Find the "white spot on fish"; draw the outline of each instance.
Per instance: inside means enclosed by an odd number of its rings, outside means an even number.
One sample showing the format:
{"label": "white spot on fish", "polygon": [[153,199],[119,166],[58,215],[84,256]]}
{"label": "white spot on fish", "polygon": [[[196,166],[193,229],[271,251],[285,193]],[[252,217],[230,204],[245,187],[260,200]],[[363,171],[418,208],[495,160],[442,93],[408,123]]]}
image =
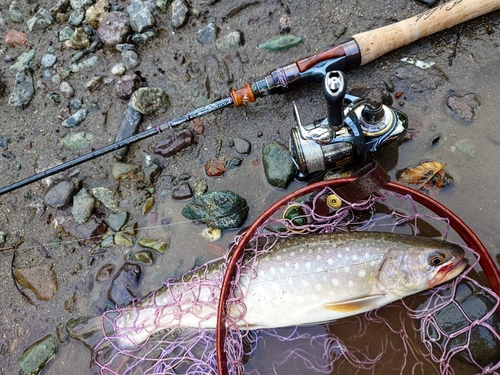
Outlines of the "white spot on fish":
{"label": "white spot on fish", "polygon": [[345,247],[345,251],[347,252],[350,251],[350,247]]}
{"label": "white spot on fish", "polygon": [[339,284],[339,280],[337,278],[333,278],[332,277],[331,282],[334,286],[338,286]]}
{"label": "white spot on fish", "polygon": [[274,267],[271,267],[270,270],[271,273],[274,274],[276,273],[276,271]]}
{"label": "white spot on fish", "polygon": [[359,258],[358,257],[357,255],[353,255],[352,258],[353,261],[355,261]]}
{"label": "white spot on fish", "polygon": [[338,258],[342,258],[344,256],[340,253],[338,253],[337,256]]}
{"label": "white spot on fish", "polygon": [[285,273],[285,268],[283,267],[279,267],[279,272],[281,273]]}
{"label": "white spot on fish", "polygon": [[311,268],[311,263],[310,262],[306,262],[305,265],[306,268],[309,269]]}
{"label": "white spot on fish", "polygon": [[267,262],[270,260],[270,257],[268,256],[266,256],[262,259]]}
{"label": "white spot on fish", "polygon": [[280,284],[276,282],[272,283],[271,284],[272,289],[276,290],[280,289]]}
{"label": "white spot on fish", "polygon": [[364,257],[367,258],[371,255],[367,252],[365,252]]}
{"label": "white spot on fish", "polygon": [[281,261],[282,260],[282,256],[280,255],[279,255],[276,257],[277,261]]}
{"label": "white spot on fish", "polygon": [[323,267],[318,267],[315,269],[317,270],[315,271],[319,273],[324,271]]}
{"label": "white spot on fish", "polygon": [[286,261],[285,263],[285,267],[290,267],[290,262]]}
{"label": "white spot on fish", "polygon": [[294,281],[293,282],[293,278],[289,278],[288,280],[287,278],[287,282],[289,285],[293,285]]}
{"label": "white spot on fish", "polygon": [[347,284],[349,288],[350,287],[353,287],[354,286],[354,282],[351,280],[349,280]]}
{"label": "white spot on fish", "polygon": [[334,264],[334,260],[331,258],[329,258],[327,262],[328,262],[329,265],[333,265]]}
{"label": "white spot on fish", "polygon": [[304,248],[300,248],[299,251],[301,253],[305,252],[304,251]]}
{"label": "white spot on fish", "polygon": [[350,268],[349,267],[345,267],[344,270],[345,273],[349,273],[350,272]]}
{"label": "white spot on fish", "polygon": [[322,256],[320,255],[316,255],[316,260],[321,260],[322,258]]}
{"label": "white spot on fish", "polygon": [[299,263],[294,263],[294,264],[293,268],[296,269],[300,268],[299,267]]}
{"label": "white spot on fish", "polygon": [[358,272],[358,276],[361,277],[365,277],[366,275],[366,270],[362,269]]}
{"label": "white spot on fish", "polygon": [[260,276],[264,276],[265,274],[264,270],[260,270],[259,273]]}
{"label": "white spot on fish", "polygon": [[292,251],[290,254],[291,257],[294,257],[296,255],[295,251]]}
{"label": "white spot on fish", "polygon": [[303,280],[302,279],[301,284],[303,287],[307,287],[309,286],[309,282],[307,280]]}
{"label": "white spot on fish", "polygon": [[313,252],[312,248],[311,250],[310,248],[308,251],[309,254],[312,254]]}
{"label": "white spot on fish", "polygon": [[321,291],[323,287],[322,286],[322,285],[318,283],[319,284],[315,284],[314,289],[318,291]]}

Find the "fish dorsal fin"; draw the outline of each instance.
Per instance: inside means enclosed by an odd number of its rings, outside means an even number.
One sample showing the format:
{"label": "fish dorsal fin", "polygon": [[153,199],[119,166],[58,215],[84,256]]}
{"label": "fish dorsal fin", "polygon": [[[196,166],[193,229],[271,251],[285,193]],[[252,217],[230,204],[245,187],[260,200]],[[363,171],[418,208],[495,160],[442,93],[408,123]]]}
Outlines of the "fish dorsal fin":
{"label": "fish dorsal fin", "polygon": [[358,298],[337,302],[325,303],[323,306],[327,309],[338,312],[343,313],[352,313],[358,311],[365,311],[377,308],[385,304],[386,302],[386,294],[377,294],[364,296]]}

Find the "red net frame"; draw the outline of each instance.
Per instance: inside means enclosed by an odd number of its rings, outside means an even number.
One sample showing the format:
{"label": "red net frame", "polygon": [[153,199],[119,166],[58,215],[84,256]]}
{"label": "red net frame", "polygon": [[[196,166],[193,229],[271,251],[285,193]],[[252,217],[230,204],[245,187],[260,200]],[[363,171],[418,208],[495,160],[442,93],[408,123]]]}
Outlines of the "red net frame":
{"label": "red net frame", "polygon": [[[219,375],[228,375],[227,359],[224,347],[227,332],[225,324],[227,301],[238,262],[242,255],[245,247],[257,230],[266,220],[289,202],[302,196],[327,187],[334,189],[354,181],[357,178],[353,177],[318,182],[304,187],[293,192],[280,199],[263,212],[246,231],[237,245],[229,262],[224,276],[220,294],[217,315],[216,343],[217,366]],[[392,182],[390,182],[383,188],[394,193],[411,196],[413,200],[440,216],[448,219],[450,226],[463,240],[467,246],[476,250],[480,255],[479,263],[485,274],[492,289],[496,294],[500,296],[500,274],[486,248],[475,234],[457,215],[440,203],[426,195],[411,188]],[[500,314],[500,307],[497,312]]]}

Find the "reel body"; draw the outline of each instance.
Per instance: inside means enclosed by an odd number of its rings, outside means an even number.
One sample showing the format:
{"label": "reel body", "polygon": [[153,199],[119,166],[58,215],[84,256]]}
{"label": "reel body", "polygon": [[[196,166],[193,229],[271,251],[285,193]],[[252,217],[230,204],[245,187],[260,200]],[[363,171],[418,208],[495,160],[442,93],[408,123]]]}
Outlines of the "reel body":
{"label": "reel body", "polygon": [[297,179],[306,179],[312,174],[330,169],[338,169],[353,164],[361,163],[366,160],[367,153],[378,152],[386,144],[397,142],[401,143],[408,127],[408,120],[406,115],[402,112],[370,98],[362,98],[352,95],[346,94],[346,80],[344,74],[340,71],[325,71],[323,82],[323,91],[328,107],[328,114],[326,118],[306,125],[302,124],[297,106],[293,103],[296,126],[291,130],[290,149],[294,163],[298,172]]}

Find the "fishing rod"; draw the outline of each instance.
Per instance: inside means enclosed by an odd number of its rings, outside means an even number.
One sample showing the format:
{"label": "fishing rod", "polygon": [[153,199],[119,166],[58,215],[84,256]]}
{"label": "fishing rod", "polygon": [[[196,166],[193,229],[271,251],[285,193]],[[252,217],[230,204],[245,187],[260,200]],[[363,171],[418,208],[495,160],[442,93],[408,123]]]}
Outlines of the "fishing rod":
{"label": "fishing rod", "polygon": [[[185,115],[149,129],[125,139],[121,140],[82,156],[31,176],[0,189],[0,196],[58,173],[152,136],[159,134],[163,131],[229,106],[241,107],[262,97],[275,94],[280,94],[300,88],[312,82],[321,82],[329,72],[349,70],[366,64],[387,53],[422,38],[493,11],[500,9],[500,0],[453,0],[408,19],[387,26],[353,35],[352,40],[335,45],[321,53],[300,59],[288,65],[276,69],[263,78],[247,84],[242,88],[231,91],[230,96],[194,110]],[[296,164],[301,164],[299,160]]]}

